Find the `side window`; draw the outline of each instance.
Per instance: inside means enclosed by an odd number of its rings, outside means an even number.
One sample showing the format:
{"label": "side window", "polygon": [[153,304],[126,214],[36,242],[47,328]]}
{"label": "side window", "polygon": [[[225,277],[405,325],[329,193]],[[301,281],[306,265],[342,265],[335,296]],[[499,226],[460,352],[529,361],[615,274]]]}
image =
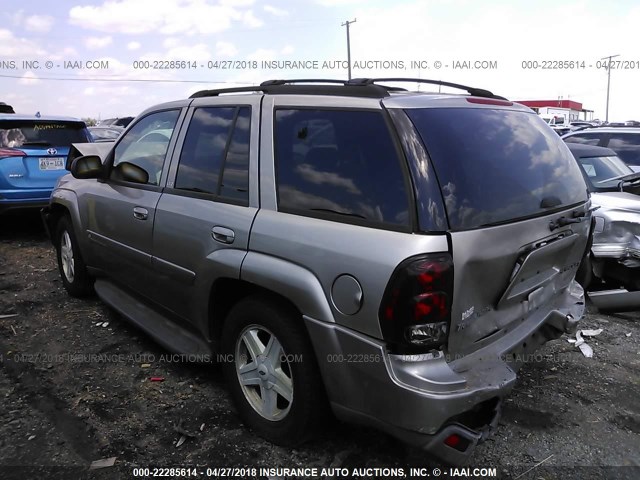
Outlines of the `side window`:
{"label": "side window", "polygon": [[251,113],[250,107],[205,107],[195,111],[188,130],[180,157],[175,185],[176,189],[214,195],[223,199],[235,200],[248,206],[249,148]]}
{"label": "side window", "polygon": [[640,165],[640,134],[622,133],[611,133],[609,137],[608,148],[613,149],[624,162],[630,165]]}
{"label": "side window", "polygon": [[600,143],[601,136],[597,134],[579,134],[577,135],[573,135],[564,139],[568,143],[576,143],[596,146]]}
{"label": "side window", "polygon": [[385,224],[396,228],[410,226],[409,202],[398,152],[382,113],[378,111],[342,110],[278,109],[276,113],[276,184],[280,211],[297,214],[357,223]]}
{"label": "side window", "polygon": [[111,178],[117,180],[121,179],[122,169],[126,168],[126,164],[133,164],[145,170],[148,175],[147,185],[158,185],[162,172],[169,143],[176,125],[180,110],[170,110],[153,113],[145,117],[135,124],[124,136],[115,149]]}

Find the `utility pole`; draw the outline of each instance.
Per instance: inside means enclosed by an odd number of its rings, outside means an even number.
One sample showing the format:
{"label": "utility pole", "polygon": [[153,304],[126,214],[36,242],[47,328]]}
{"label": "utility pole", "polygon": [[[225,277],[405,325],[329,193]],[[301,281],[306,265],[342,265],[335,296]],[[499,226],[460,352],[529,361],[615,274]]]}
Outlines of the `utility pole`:
{"label": "utility pole", "polygon": [[600,60],[608,59],[607,69],[608,75],[607,87],[606,106],[606,115],[605,120],[607,123],[609,119],[608,114],[609,116],[609,107],[610,87],[611,59],[619,56],[621,55],[612,55],[607,57],[604,57]]}
{"label": "utility pole", "polygon": [[351,23],[356,23],[355,17],[353,21],[345,21],[345,23],[342,23],[342,26],[346,26],[347,42],[348,67],[348,80],[351,80],[351,64],[350,43],[350,32],[349,27]]}

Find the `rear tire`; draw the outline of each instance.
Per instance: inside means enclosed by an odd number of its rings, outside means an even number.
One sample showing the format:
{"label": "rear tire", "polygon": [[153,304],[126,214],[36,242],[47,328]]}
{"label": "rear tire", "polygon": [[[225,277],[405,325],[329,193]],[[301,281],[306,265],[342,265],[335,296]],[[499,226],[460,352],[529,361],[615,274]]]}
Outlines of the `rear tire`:
{"label": "rear tire", "polygon": [[57,261],[60,274],[64,287],[71,296],[78,297],[82,297],[90,295],[93,291],[93,279],[89,274],[80,252],[70,218],[66,215],[61,217],[57,224],[55,238],[55,242]]}
{"label": "rear tire", "polygon": [[261,295],[244,299],[234,307],[225,320],[222,333],[222,346],[227,360],[223,367],[234,403],[243,422],[259,435],[275,444],[292,447],[311,439],[326,419],[326,398],[315,355],[299,315],[291,309],[280,305]]}

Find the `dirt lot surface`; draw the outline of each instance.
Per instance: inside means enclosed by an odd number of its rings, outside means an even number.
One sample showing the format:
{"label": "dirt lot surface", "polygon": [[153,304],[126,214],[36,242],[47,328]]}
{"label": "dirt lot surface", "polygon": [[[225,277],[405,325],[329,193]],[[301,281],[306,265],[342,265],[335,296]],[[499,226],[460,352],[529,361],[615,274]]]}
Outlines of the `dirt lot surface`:
{"label": "dirt lot surface", "polygon": [[[245,429],[231,406],[219,366],[181,363],[95,298],[80,300],[68,297],[59,279],[54,253],[36,215],[0,217],[0,478],[134,478],[134,467],[196,467],[206,475],[206,467],[340,467],[352,473],[327,479],[353,476],[352,468],[377,467],[402,468],[408,477],[410,466],[428,467],[434,479],[433,468],[441,468],[440,477],[453,477],[456,473],[380,432],[333,422],[319,440],[294,450],[272,446]],[[612,315],[588,314],[581,328],[604,329],[600,335],[588,339],[595,357],[587,358],[565,338],[546,344],[534,361],[522,368],[519,383],[504,405],[503,417],[495,435],[477,449],[468,466],[495,468],[499,478],[528,479],[640,478],[640,313]],[[116,457],[114,466],[88,471],[90,462]],[[239,474],[230,478],[251,478]]]}

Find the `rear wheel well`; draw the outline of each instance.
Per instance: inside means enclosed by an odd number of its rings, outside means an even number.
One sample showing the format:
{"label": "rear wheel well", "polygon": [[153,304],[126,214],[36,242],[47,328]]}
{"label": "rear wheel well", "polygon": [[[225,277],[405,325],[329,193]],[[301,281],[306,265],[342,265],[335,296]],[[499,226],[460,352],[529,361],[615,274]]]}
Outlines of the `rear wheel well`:
{"label": "rear wheel well", "polygon": [[229,312],[237,303],[250,296],[259,295],[275,303],[280,307],[287,310],[302,319],[302,314],[295,304],[287,298],[280,294],[252,283],[241,280],[228,278],[216,280],[209,293],[208,316],[210,320],[210,337],[216,348],[220,343],[224,322]]}

